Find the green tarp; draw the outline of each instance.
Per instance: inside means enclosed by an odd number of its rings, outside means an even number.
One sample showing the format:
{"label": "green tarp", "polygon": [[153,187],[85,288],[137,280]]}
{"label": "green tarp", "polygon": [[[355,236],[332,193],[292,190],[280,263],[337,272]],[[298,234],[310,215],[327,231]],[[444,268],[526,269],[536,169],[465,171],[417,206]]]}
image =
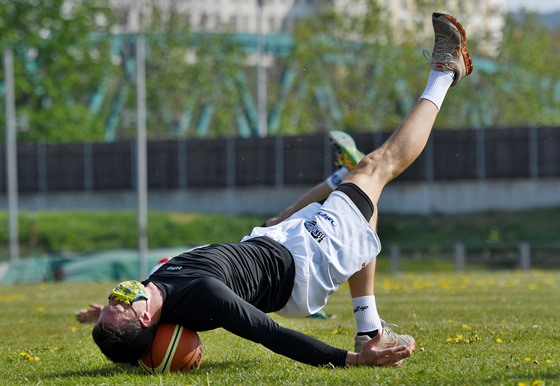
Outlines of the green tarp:
{"label": "green tarp", "polygon": [[[10,263],[0,279],[1,284],[14,284],[35,283],[49,281],[64,281],[69,282],[92,281],[112,281],[124,279],[139,279],[139,254],[137,250],[112,250],[68,257],[58,256],[42,256],[30,258],[21,258],[17,263]],[[171,248],[167,249],[149,250],[148,255],[148,272],[164,257],[173,257],[191,248]]]}

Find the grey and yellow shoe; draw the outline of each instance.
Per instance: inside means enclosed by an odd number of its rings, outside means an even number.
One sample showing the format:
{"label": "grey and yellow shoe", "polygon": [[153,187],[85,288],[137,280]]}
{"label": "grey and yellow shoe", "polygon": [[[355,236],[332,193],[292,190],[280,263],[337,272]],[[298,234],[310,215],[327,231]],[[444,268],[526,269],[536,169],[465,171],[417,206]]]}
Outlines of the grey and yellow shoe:
{"label": "grey and yellow shoe", "polygon": [[454,72],[454,79],[452,85],[453,87],[461,80],[472,73],[473,67],[472,60],[466,48],[466,33],[463,27],[456,18],[446,14],[440,13],[433,13],[432,18],[433,27],[435,35],[435,44],[431,55],[425,51],[424,54],[433,69],[437,71],[444,71],[449,70]]}

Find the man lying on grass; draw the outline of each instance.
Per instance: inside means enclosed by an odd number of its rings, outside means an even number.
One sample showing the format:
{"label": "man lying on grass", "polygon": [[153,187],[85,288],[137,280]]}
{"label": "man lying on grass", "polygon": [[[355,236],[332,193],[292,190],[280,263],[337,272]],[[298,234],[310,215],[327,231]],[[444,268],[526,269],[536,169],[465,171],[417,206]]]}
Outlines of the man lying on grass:
{"label": "man lying on grass", "polygon": [[[357,165],[365,155],[355,151],[356,145],[354,140],[348,133],[338,131],[330,131],[328,136],[335,151],[334,160],[336,171],[324,180],[311,188],[304,193],[284,209],[281,213],[266,220],[262,226],[271,226],[276,225],[311,203],[317,202],[322,204],[341,182]],[[378,332],[382,330],[384,340],[400,345],[412,346],[413,338],[408,335],[401,335],[394,332],[379,315],[374,292],[374,281],[370,285],[371,293],[365,295],[363,292],[351,293],[352,299],[352,305],[357,333],[354,338],[355,351],[360,352],[365,342],[375,336]],[[103,306],[96,303],[91,303],[89,308],[81,309],[76,315],[76,319],[81,323],[96,323],[100,315]],[[150,275],[171,259],[165,256],[150,270]],[[314,318],[325,319],[331,317],[321,311],[308,316]],[[375,273],[376,259],[374,258],[368,264],[369,270]],[[347,157],[352,153],[352,158]]]}
{"label": "man lying on grass", "polygon": [[[432,68],[427,85],[419,101],[390,138],[378,149],[363,157],[323,204],[312,203],[275,226],[254,228],[251,234],[238,243],[214,244],[184,253],[170,260],[143,282],[128,281],[120,284],[110,292],[108,304],[102,309],[92,333],[94,340],[105,355],[115,362],[134,363],[150,349],[157,323],[178,323],[194,331],[204,331],[221,327],[241,337],[263,345],[277,353],[307,364],[318,366],[395,366],[411,355],[416,345],[411,336],[407,344],[397,345],[385,327],[372,331],[364,331],[362,346],[355,352],[339,349],[297,331],[282,327],[266,314],[274,311],[286,316],[301,317],[311,315],[324,307],[330,294],[347,280],[353,297],[369,297],[373,292],[373,262],[381,247],[376,231],[378,202],[385,185],[403,172],[423,151],[447,90],[472,72],[472,63],[465,46],[466,35],[456,18],[435,12],[432,17],[436,39],[430,63]],[[341,149],[347,159],[359,159],[362,155],[354,146]]]}

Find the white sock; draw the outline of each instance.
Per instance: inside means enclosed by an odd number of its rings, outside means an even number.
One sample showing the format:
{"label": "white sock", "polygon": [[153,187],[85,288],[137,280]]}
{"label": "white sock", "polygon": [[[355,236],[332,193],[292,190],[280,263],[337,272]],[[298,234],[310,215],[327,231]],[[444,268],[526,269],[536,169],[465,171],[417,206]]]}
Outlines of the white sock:
{"label": "white sock", "polygon": [[451,86],[454,78],[454,71],[439,71],[431,70],[429,77],[428,82],[424,91],[420,98],[429,100],[433,102],[437,107],[439,111],[447,92]]}
{"label": "white sock", "polygon": [[330,188],[334,191],[344,178],[345,176],[349,174],[349,170],[344,166],[342,167],[341,167],[330,176],[328,177],[326,181]]}
{"label": "white sock", "polygon": [[382,327],[380,318],[376,307],[375,296],[365,296],[352,298],[352,303],[354,311],[354,316],[356,324],[357,333],[365,332],[369,332],[377,330],[381,330]]}

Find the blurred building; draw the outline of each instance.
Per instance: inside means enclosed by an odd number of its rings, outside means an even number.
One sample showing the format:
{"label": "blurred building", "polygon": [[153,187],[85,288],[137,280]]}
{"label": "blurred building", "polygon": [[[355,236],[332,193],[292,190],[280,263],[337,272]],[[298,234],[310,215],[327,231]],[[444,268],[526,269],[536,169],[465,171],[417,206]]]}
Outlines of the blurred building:
{"label": "blurred building", "polygon": [[[367,0],[335,0],[331,1],[319,0],[164,0],[110,0],[110,4],[120,19],[121,27],[126,32],[137,31],[141,20],[149,20],[156,7],[164,15],[178,12],[184,16],[193,31],[217,32],[256,33],[268,34],[291,33],[296,25],[302,20],[315,15],[327,6],[346,12],[362,12]],[[479,49],[483,53],[491,55],[494,47],[500,39],[504,16],[507,10],[506,0],[486,0],[482,1],[464,0],[432,0],[434,5],[432,10],[457,15],[469,33],[469,37],[479,40]],[[417,0],[377,0],[378,4],[387,10],[392,25],[405,36],[420,32],[419,38],[423,39],[432,34],[430,23],[422,22]]]}

